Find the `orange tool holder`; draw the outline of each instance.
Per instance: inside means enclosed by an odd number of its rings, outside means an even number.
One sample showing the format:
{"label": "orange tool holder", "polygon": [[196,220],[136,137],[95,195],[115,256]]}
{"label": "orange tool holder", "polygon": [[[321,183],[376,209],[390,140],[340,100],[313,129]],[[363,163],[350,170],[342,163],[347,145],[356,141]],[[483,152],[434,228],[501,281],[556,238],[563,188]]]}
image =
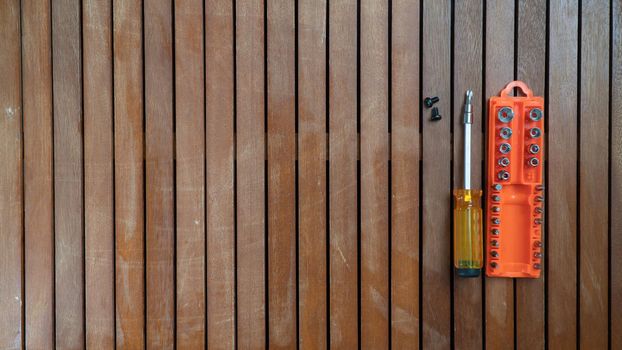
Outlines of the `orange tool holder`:
{"label": "orange tool holder", "polygon": [[[534,97],[532,91],[522,81],[513,81],[502,90],[500,96],[491,97],[489,101],[487,174],[489,187],[488,192],[486,230],[487,238],[486,251],[487,255],[486,274],[491,277],[508,277],[539,278],[542,265],[542,243],[544,188],[542,184],[543,171],[544,121],[544,101],[542,97]],[[525,95],[513,97],[509,95],[515,87],[520,88]]]}

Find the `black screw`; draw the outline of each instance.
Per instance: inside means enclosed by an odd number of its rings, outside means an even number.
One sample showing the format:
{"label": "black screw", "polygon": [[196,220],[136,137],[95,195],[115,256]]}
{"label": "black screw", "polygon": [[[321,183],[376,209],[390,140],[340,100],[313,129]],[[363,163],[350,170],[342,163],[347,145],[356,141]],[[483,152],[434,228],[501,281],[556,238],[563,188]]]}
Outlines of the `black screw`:
{"label": "black screw", "polygon": [[441,116],[437,107],[433,107],[432,110],[431,120],[434,121],[441,120],[442,116]]}
{"label": "black screw", "polygon": [[439,101],[439,97],[435,96],[431,97],[427,97],[424,99],[424,103],[427,108],[429,108],[433,106],[433,105]]}

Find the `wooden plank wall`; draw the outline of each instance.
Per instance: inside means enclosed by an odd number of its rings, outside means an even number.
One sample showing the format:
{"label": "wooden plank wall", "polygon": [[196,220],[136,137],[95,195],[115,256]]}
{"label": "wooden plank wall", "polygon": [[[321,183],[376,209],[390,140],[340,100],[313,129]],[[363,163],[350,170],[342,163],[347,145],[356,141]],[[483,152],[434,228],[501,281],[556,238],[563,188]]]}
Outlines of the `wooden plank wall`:
{"label": "wooden plank wall", "polygon": [[[453,1],[419,0],[130,0],[36,1],[0,0],[0,332],[0,349],[298,348],[617,349],[622,347],[622,68],[622,2],[618,0],[475,0]],[[486,190],[483,158],[487,99],[514,78],[522,80],[546,100],[545,169],[546,195],[544,268],[540,280],[461,279],[452,272],[452,190],[460,185],[463,98],[466,88],[474,90],[473,183]],[[422,98],[438,95],[442,121],[432,122]]]}

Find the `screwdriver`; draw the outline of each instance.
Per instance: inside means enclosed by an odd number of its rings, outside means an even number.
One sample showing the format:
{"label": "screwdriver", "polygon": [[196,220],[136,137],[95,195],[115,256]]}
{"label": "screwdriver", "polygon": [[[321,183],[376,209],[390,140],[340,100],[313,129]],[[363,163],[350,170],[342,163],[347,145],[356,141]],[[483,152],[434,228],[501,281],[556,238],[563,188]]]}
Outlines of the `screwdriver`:
{"label": "screwdriver", "polygon": [[479,277],[482,266],[482,210],[480,204],[482,190],[471,189],[471,127],[473,122],[472,101],[473,94],[472,90],[467,90],[464,108],[464,176],[463,180],[464,188],[454,190],[455,207],[454,208],[454,264],[456,273],[462,277]]}

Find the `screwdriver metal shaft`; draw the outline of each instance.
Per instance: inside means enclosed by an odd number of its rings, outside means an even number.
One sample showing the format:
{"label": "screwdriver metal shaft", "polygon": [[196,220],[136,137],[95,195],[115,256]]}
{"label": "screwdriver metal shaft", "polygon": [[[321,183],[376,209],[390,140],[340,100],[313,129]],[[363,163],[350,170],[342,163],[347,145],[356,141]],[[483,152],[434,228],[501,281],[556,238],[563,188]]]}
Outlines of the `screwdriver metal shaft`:
{"label": "screwdriver metal shaft", "polygon": [[464,109],[464,170],[464,189],[471,189],[471,127],[473,122],[472,105],[472,98],[473,94],[472,90],[466,90],[466,97]]}

